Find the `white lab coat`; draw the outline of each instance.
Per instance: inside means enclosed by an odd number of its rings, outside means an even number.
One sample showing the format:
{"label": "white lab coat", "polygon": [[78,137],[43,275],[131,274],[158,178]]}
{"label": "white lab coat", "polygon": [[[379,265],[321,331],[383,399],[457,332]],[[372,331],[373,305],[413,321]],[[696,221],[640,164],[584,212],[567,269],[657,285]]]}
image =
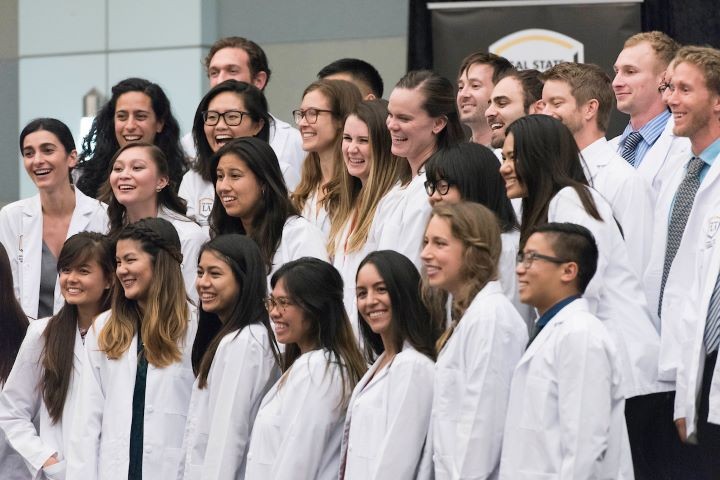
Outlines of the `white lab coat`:
{"label": "white lab coat", "polygon": [[331,222],[327,210],[322,206],[318,205],[317,200],[317,191],[313,191],[308,197],[304,205],[301,213],[302,217],[306,219],[320,230],[323,236],[323,245],[326,245],[330,232]]}
{"label": "white lab coat", "polygon": [[[674,120],[670,117],[663,131],[652,146],[646,152],[640,164],[637,168],[637,172],[643,177],[652,188],[655,196],[659,195],[664,181],[684,165],[684,158],[690,159],[690,143],[687,137],[678,137],[673,134]],[[609,141],[611,146],[619,155],[622,151],[619,147],[620,135]]]}
{"label": "white lab coat", "polygon": [[187,295],[193,302],[197,302],[198,296],[195,286],[199,253],[202,245],[209,240],[208,232],[193,221],[186,217],[164,207],[161,207],[158,213],[158,218],[162,218],[170,222],[177,231],[181,244],[181,251],[183,258],[181,268]]}
{"label": "white lab coat", "polygon": [[[37,318],[41,269],[43,221],[42,208],[39,194],[32,197],[11,203],[0,210],[0,241],[6,249],[11,265],[16,296],[27,316],[31,318]],[[79,189],[75,188],[76,205],[71,218],[67,234],[67,238],[81,231],[94,231],[106,234],[110,225],[104,204],[83,194]],[[53,313],[57,313],[64,303],[58,280],[55,290],[55,300]]]}
{"label": "white lab coat", "polygon": [[[306,154],[302,148],[302,139],[299,131],[287,123],[271,115],[275,122],[270,126],[269,137],[269,143],[275,152],[278,159],[290,165],[296,176],[299,175]],[[182,147],[188,157],[194,161],[197,156],[197,152],[194,143],[192,132],[188,132],[182,137],[181,142]]]}
{"label": "white lab coat", "polygon": [[639,281],[630,264],[625,243],[613,218],[611,206],[594,189],[590,190],[603,221],[596,220],[586,212],[574,188],[566,187],[556,194],[549,204],[548,222],[569,222],[579,224],[589,229],[595,238],[599,252],[597,270],[584,295],[592,313],[604,322],[618,349],[623,376],[623,393],[626,398],[672,390],[673,386],[658,379],[659,334],[655,328]]}
{"label": "white lab coat", "polygon": [[411,480],[432,478],[432,469],[430,459],[421,462],[429,427],[432,403],[435,366],[433,361],[406,342],[402,350],[381,370],[377,370],[386,353],[383,353],[356,386],[353,392],[345,419],[341,458],[345,459],[344,480]]}
{"label": "white lab coat", "polygon": [[[708,211],[695,247],[697,251],[694,268],[695,278],[690,288],[686,290],[686,296],[679,310],[683,315],[683,323],[693,326],[694,330],[687,333],[684,342],[678,345],[680,356],[677,368],[677,375],[674,419],[686,418],[687,436],[695,435],[697,427],[697,414],[700,400],[699,396],[701,388],[705,361],[707,355],[704,342],[704,336],[708,311],[713,290],[720,270],[720,199],[716,195],[714,204],[708,207]],[[711,382],[708,421],[720,426],[720,361],[715,366]]]}
{"label": "white lab coat", "polygon": [[616,153],[605,138],[601,137],[581,151],[587,170],[586,174],[590,183],[607,201],[611,205],[614,216],[621,226],[630,262],[638,279],[642,278],[649,259],[649,248],[652,238],[655,197],[649,182],[625,160]]}
{"label": "white lab coat", "polygon": [[243,479],[247,452],[254,419],[263,397],[279,377],[280,371],[273,355],[267,330],[262,324],[254,324],[224,336],[220,343],[209,372],[207,386],[200,390],[196,379],[193,389],[183,443],[183,463],[178,476],[178,480]]}
{"label": "white lab coat", "polygon": [[454,332],[439,354],[436,367],[431,427],[435,476],[438,480],[468,478],[497,478],[512,373],[528,342],[528,335],[525,323],[504,294],[498,281],[490,281],[475,297],[459,322]]}
{"label": "white lab coat", "polygon": [[284,264],[303,257],[313,257],[328,262],[328,257],[324,237],[317,227],[305,218],[298,216],[292,216],[287,219],[283,229],[281,241],[273,258],[271,271],[268,277],[268,285],[273,273],[277,271]]}
{"label": "white lab coat", "polygon": [[577,299],[563,308],[537,336],[523,355],[514,372],[508,408],[499,478],[511,480],[536,479],[598,479],[613,480],[634,478],[624,414],[625,401],[621,391],[622,375],[619,364],[617,349],[602,322],[590,313],[588,303],[583,299]]}
{"label": "white lab coat", "polygon": [[516,264],[517,254],[519,250],[520,230],[501,233],[502,248],[498,266],[499,279],[503,292],[513,305],[525,322],[528,328],[528,333],[530,333],[536,317],[537,316],[534,308],[521,302],[519,296],[519,291],[517,283]]}
{"label": "white lab coat", "polygon": [[[178,193],[181,198],[187,201],[187,216],[196,222],[201,226],[205,227],[209,226],[209,218],[215,197],[215,189],[211,182],[204,180],[196,170],[190,170],[184,174]],[[292,192],[300,181],[299,174],[287,163],[283,161],[279,161],[280,168],[288,191]]]}
{"label": "white lab coat", "polygon": [[[127,351],[119,359],[108,359],[105,353],[99,350],[97,340],[110,315],[108,311],[98,316],[85,338],[86,361],[81,380],[69,447],[67,447],[67,478],[87,480],[115,480],[127,479],[129,466],[129,452],[133,397],[137,364],[137,333],[133,338]],[[162,369],[148,364],[145,399],[142,477],[149,479],[171,479],[176,477],[182,458],[181,447],[194,377],[191,364],[191,350],[197,328],[196,312],[190,304],[190,316],[186,336],[181,346],[182,360]]]}
{"label": "white lab coat", "polygon": [[[708,171],[699,187],[677,252],[669,271],[663,297],[662,320],[657,320],[657,308],[663,269],[671,208],[676,192],[686,173],[686,168],[679,168],[671,178],[666,180],[656,205],[655,227],[651,252],[651,260],[644,277],[646,294],[656,320],[660,323],[661,341],[659,367],[661,378],[670,381],[675,381],[677,368],[682,358],[681,346],[694,338],[696,318],[683,312],[684,302],[688,295],[688,288],[696,278],[695,267],[700,246],[704,241],[703,234],[706,218],[713,213],[720,190],[720,161],[715,161]],[[692,154],[688,153],[682,165],[686,166]]]}
{"label": "white lab coat", "polygon": [[283,376],[284,382],[280,387],[281,378],[269,391],[262,402],[253,427],[247,461],[246,480],[283,480],[292,478],[322,480],[338,479],[341,440],[346,409],[341,407],[343,388],[337,359],[328,350],[315,350],[300,356]]}
{"label": "white lab coat", "polygon": [[72,422],[85,355],[84,348],[80,334],[76,332],[73,350],[73,369],[62,415],[59,421],[53,424],[42,397],[42,384],[43,368],[41,363],[42,351],[45,345],[43,334],[50,318],[45,318],[30,323],[25,337],[10,375],[4,386],[0,400],[0,427],[5,433],[11,445],[23,456],[28,469],[36,480],[43,478],[42,464],[57,452],[58,464],[47,468],[55,474],[51,478],[64,478],[66,459],[66,448],[69,444]]}

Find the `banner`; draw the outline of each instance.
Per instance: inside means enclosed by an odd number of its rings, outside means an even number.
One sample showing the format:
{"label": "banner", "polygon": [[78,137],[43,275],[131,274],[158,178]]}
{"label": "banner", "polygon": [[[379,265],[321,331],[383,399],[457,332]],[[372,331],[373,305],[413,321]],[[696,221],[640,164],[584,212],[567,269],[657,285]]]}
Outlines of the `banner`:
{"label": "banner", "polygon": [[[597,64],[613,77],[613,65],[626,39],[641,30],[640,1],[564,0],[540,0],[536,1],[505,1],[428,3],[431,17],[434,70],[452,80],[456,80],[459,66],[463,58],[474,51],[489,51],[508,58],[518,69],[535,69],[543,71],[557,63],[568,61]],[[614,111],[608,136],[620,133],[627,123],[627,116]]]}

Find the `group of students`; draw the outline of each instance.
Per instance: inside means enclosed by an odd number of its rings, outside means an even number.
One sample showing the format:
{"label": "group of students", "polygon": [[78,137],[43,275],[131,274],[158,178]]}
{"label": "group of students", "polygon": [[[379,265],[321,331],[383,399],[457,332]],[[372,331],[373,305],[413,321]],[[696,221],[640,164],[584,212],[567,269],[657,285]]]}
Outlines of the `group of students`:
{"label": "group of students", "polygon": [[[713,370],[702,377],[700,419],[686,418],[682,402],[701,387],[691,368],[678,366],[678,395],[672,416],[674,382],[662,375],[661,338],[666,335],[661,309],[677,283],[673,257],[688,259],[677,220],[702,230],[706,218],[694,215],[686,184],[702,192],[699,180],[690,178],[699,158],[710,166],[720,144],[718,113],[701,116],[700,107],[720,109],[720,53],[710,48],[686,47],[668,60],[652,90],[674,112],[670,131],[689,138],[695,157],[662,160],[649,181],[640,177],[640,166],[650,163],[631,134],[644,131],[632,121],[614,147],[603,138],[616,96],[619,109],[644,92],[633,76],[644,74],[643,56],[636,49],[659,52],[654,43],[662,34],[650,32],[630,38],[616,63],[616,79],[611,81],[594,65],[560,64],[541,74],[515,71],[506,59],[481,52],[470,55],[460,68],[457,93],[452,82],[431,71],[409,71],[382,101],[382,79],[362,60],[342,59],[321,70],[293,113],[297,131],[270,114],[262,89],[271,78],[264,52],[255,43],[237,36],[217,41],[205,61],[211,89],[201,100],[193,121],[192,146],[182,139],[167,98],[160,87],[146,80],[129,78],[114,85],[110,101],[99,111],[79,156],[69,129],[61,121],[46,117],[28,123],[18,141],[27,172],[39,193],[0,209],[0,471],[4,478],[712,478],[719,471],[712,451],[719,437],[708,403]],[[667,263],[666,245],[676,244],[668,265],[661,265],[661,298],[650,298],[655,256]],[[687,296],[703,308],[698,291],[712,304],[714,281]],[[699,448],[679,442],[686,429],[693,433],[698,419]],[[712,278],[715,258],[710,251],[698,270]],[[661,247],[649,239],[644,225],[657,229]],[[708,251],[720,220],[705,230]],[[668,208],[648,222],[647,206]],[[672,468],[685,469],[687,476],[676,477]],[[468,143],[462,123],[473,131]]]}

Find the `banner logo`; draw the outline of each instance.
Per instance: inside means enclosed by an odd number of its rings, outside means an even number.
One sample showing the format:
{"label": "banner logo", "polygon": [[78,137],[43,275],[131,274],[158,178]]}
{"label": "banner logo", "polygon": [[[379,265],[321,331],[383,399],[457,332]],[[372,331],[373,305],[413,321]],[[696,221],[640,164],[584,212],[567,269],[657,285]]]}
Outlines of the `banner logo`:
{"label": "banner logo", "polygon": [[544,29],[525,29],[505,36],[490,45],[489,52],[505,57],[519,70],[530,69],[536,69],[542,72],[559,63],[566,62],[584,63],[584,47],[582,43],[561,33]]}

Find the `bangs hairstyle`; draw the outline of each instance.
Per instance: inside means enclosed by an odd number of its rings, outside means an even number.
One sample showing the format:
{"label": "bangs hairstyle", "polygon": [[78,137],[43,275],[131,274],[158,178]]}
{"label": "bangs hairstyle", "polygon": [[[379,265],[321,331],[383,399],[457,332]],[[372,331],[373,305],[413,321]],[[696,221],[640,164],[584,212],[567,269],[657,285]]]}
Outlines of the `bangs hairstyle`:
{"label": "bangs hairstyle", "polygon": [[109,359],[118,359],[128,350],[135,334],[139,334],[144,343],[146,357],[149,363],[159,368],[163,368],[181,360],[182,356],[180,346],[184,341],[188,326],[190,312],[180,265],[182,261],[181,244],[177,233],[171,223],[161,218],[146,218],[126,226],[120,231],[116,241],[131,240],[137,241],[141,249],[152,257],[153,279],[149,287],[145,309],[141,311],[137,301],[126,298],[121,282],[114,282],[110,317],[98,337],[98,348],[105,353]]}
{"label": "bangs hairstyle", "polygon": [[333,157],[333,177],[324,185],[320,185],[323,179],[320,164],[320,155],[316,152],[309,152],[303,162],[301,172],[301,179],[292,196],[292,200],[298,211],[302,211],[309,196],[321,187],[325,195],[322,204],[332,219],[340,201],[341,176],[344,166],[342,151],[342,135],[345,121],[348,116],[362,100],[361,94],[357,86],[349,82],[341,80],[319,80],[310,84],[303,93],[302,97],[313,91],[319,91],[328,103],[332,118],[336,126],[335,138],[332,145]]}
{"label": "bangs hairstyle", "polygon": [[[390,328],[395,351],[402,351],[405,340],[416,350],[434,361],[436,359],[435,344],[440,334],[439,328],[431,320],[430,314],[422,301],[420,292],[421,278],[413,263],[400,253],[390,250],[374,251],[364,258],[358,268],[358,274],[367,264],[376,267],[390,298],[392,317]],[[364,319],[358,324],[364,342],[367,358],[373,363],[384,350],[384,346],[381,336],[373,331],[358,310],[358,318]]]}
{"label": "bangs hairstyle", "polygon": [[[329,263],[310,257],[304,257],[284,264],[273,274],[270,285],[274,288],[282,278],[288,297],[302,310],[303,316],[311,325],[309,334],[315,337],[318,348],[329,350],[328,364],[334,363],[338,365],[343,385],[341,406],[346,407],[353,389],[368,368],[359,349],[343,303],[343,281],[338,271]],[[286,344],[284,354],[283,371],[287,371],[301,354],[297,344]]]}
{"label": "bangs hairstyle", "polygon": [[[27,124],[20,133],[19,142],[20,153],[24,152],[24,140],[30,134],[39,131],[46,131],[54,135],[63,147],[67,155],[76,154],[76,148],[73,136],[68,126],[61,121],[54,118],[36,118]],[[69,181],[72,185],[72,174],[68,174]],[[72,171],[73,167],[68,170]]]}
{"label": "bangs hairstyle", "polygon": [[212,184],[217,185],[217,170],[220,159],[225,156],[234,156],[245,163],[255,176],[261,191],[259,203],[255,208],[256,214],[252,221],[253,227],[249,233],[245,231],[241,220],[228,215],[216,191],[209,221],[213,235],[232,233],[246,234],[258,245],[268,272],[271,270],[273,258],[280,244],[285,223],[289,217],[299,214],[288,197],[288,193],[276,154],[268,143],[254,137],[244,137],[235,139],[221,147],[211,159],[212,167],[211,172]]}
{"label": "bangs hairstyle", "polygon": [[369,173],[366,187],[362,186],[360,180],[350,175],[344,165],[341,171],[341,194],[338,209],[332,220],[327,248],[331,258],[340,247],[338,243],[346,224],[354,218],[354,226],[349,234],[345,248],[347,252],[359,251],[365,245],[379,204],[383,197],[400,181],[410,181],[411,175],[409,163],[392,154],[390,133],[386,125],[387,113],[387,101],[381,99],[360,102],[348,117],[354,116],[367,126],[371,158],[365,160],[369,162]]}
{"label": "bangs hairstyle", "polygon": [[475,143],[462,143],[455,146],[438,150],[428,161],[425,166],[427,180],[434,182],[444,180],[457,187],[463,200],[484,205],[496,214],[503,232],[510,232],[519,229],[516,215],[511,203],[506,194],[505,183],[499,171],[498,159],[492,151],[486,147]]}
{"label": "bangs hairstyle", "polygon": [[[157,170],[159,176],[170,177],[169,165],[166,157],[160,148],[155,145],[143,142],[138,142],[125,145],[117,151],[110,161],[106,180],[100,192],[101,200],[108,204],[107,214],[109,218],[110,228],[108,236],[114,238],[127,222],[125,205],[118,201],[110,185],[110,175],[119,156],[126,151],[136,148],[143,149],[148,152]],[[184,216],[187,211],[187,202],[177,194],[177,192],[168,185],[156,194],[158,208],[164,207]]]}
{"label": "bangs hairstyle", "polygon": [[279,367],[280,363],[279,350],[269,320],[268,313],[263,303],[267,293],[267,282],[264,263],[259,249],[253,240],[237,233],[219,236],[204,244],[198,256],[198,265],[204,252],[211,252],[223,261],[232,271],[233,278],[239,289],[239,295],[226,322],[222,323],[219,317],[214,313],[205,311],[200,302],[198,330],[192,348],[192,361],[193,369],[198,379],[198,388],[202,389],[206,387],[210,369],[219,345],[224,337],[235,332],[236,337],[244,327],[254,324],[261,324],[266,328],[272,351]]}
{"label": "bangs hairstyle", "polygon": [[160,86],[142,78],[129,78],[121,81],[112,87],[112,97],[98,112],[92,123],[90,131],[83,141],[78,167],[81,172],[77,185],[82,192],[92,198],[98,198],[100,188],[107,179],[108,165],[116,152],[120,147],[115,134],[115,117],[117,101],[124,93],[137,92],[145,94],[151,101],[152,110],[158,122],[163,124],[162,130],[155,135],[154,143],[166,156],[169,167],[169,188],[177,192],[184,173],[188,170],[188,162],[180,143],[180,132],[179,125],[172,113],[169,99]]}
{"label": "bangs hairstyle", "polygon": [[[78,309],[76,305],[70,304],[66,301],[57,314],[50,318],[43,334],[44,345],[40,358],[42,369],[42,380],[40,384],[43,400],[53,425],[61,419],[74,370],[73,366],[75,341],[78,330]],[[67,269],[77,268],[95,261],[102,271],[103,277],[108,286],[103,293],[96,315],[110,308],[111,295],[115,274],[115,261],[112,243],[106,236],[95,232],[79,232],[66,240],[59,254],[57,265],[58,274]]]}
{"label": "bangs hairstyle", "polygon": [[[499,224],[494,213],[480,204],[469,202],[461,202],[456,204],[437,205],[432,209],[431,219],[437,217],[448,222],[453,237],[461,241],[463,246],[460,275],[462,285],[457,295],[453,297],[451,315],[454,323],[460,320],[474,298],[488,283],[498,278],[498,263],[502,248]],[[443,294],[438,295],[437,290],[429,286],[426,272],[423,272],[423,291],[429,310],[433,313],[435,322],[440,325],[446,325],[444,314],[447,295]],[[447,334],[439,341],[443,343],[447,340]]]}
{"label": "bangs hairstyle", "polygon": [[11,371],[20,347],[25,336],[29,321],[14,294],[14,288],[11,264],[5,248],[0,242],[0,361],[0,387],[4,384]]}
{"label": "bangs hairstyle", "polygon": [[530,231],[535,226],[547,223],[549,203],[556,194],[565,187],[571,187],[576,191],[586,212],[595,219],[602,221],[596,205],[588,188],[588,183],[582,166],[580,152],[572,134],[562,122],[547,115],[534,114],[520,118],[507,127],[506,136],[512,134],[514,138],[514,163],[517,180],[526,188],[527,194],[522,200],[522,211],[520,247],[524,246]]}
{"label": "bangs hairstyle", "polygon": [[[268,104],[264,93],[253,85],[233,79],[229,79],[215,86],[203,98],[196,109],[192,130],[193,137],[197,153],[197,159],[192,168],[206,181],[211,181],[212,175],[212,167],[211,158],[214,153],[211,148],[204,130],[205,125],[202,114],[209,109],[210,102],[218,95],[225,92],[235,93],[243,102],[245,111],[253,122],[262,124],[262,126],[256,137],[269,143],[269,135],[270,125],[274,122],[268,111]],[[243,122],[247,121],[243,117]]]}
{"label": "bangs hairstyle", "polygon": [[423,98],[421,107],[431,118],[446,118],[447,125],[437,134],[437,148],[443,148],[460,143],[465,141],[465,134],[461,125],[457,109],[455,89],[453,85],[449,80],[430,70],[415,70],[409,72],[399,80],[395,87],[410,90],[418,90]]}

